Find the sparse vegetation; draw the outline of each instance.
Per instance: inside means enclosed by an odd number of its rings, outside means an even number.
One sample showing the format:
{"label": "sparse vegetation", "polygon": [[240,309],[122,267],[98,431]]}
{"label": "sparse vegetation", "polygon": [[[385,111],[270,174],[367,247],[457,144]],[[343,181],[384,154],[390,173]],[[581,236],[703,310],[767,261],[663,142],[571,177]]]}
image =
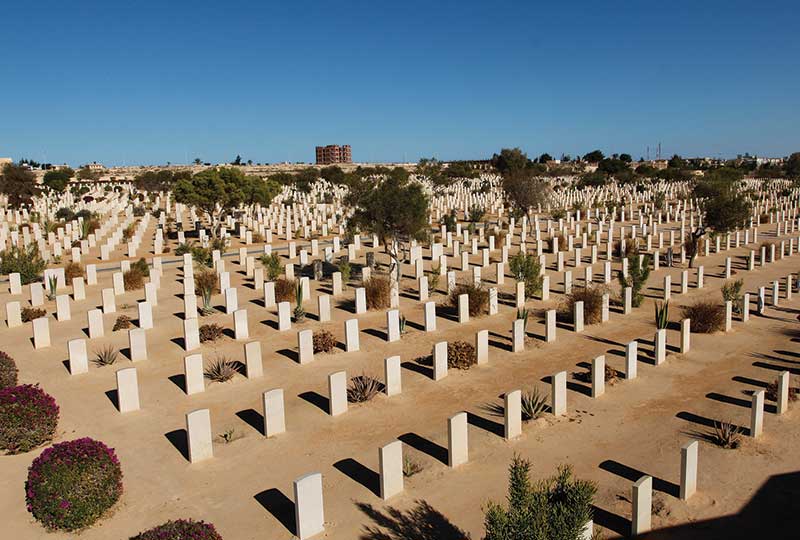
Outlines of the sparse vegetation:
{"label": "sparse vegetation", "polygon": [[391,286],[388,278],[380,276],[374,276],[362,283],[365,290],[366,301],[368,309],[385,309],[389,307],[391,302]]}
{"label": "sparse vegetation", "polygon": [[327,353],[334,349],[337,344],[337,341],[333,334],[326,330],[322,330],[313,332],[313,350],[315,354],[320,353]]}
{"label": "sparse vegetation", "polygon": [[116,318],[112,331],[117,331],[121,330],[128,329],[132,326],[132,322],[129,316],[125,315],[121,315]]}
{"label": "sparse vegetation", "polygon": [[575,304],[582,300],[584,307],[584,324],[596,324],[601,322],[602,316],[602,297],[607,291],[606,287],[598,286],[591,286],[586,288],[577,288],[569,295],[567,295],[561,303],[557,311],[557,316],[559,320],[571,322],[574,316]]}
{"label": "sparse vegetation", "polygon": [[209,324],[204,324],[199,327],[199,338],[201,343],[209,342],[213,342],[223,337],[224,333],[224,328],[218,324],[214,323]]}
{"label": "sparse vegetation", "polygon": [[450,295],[449,302],[452,307],[458,309],[459,296],[463,294],[467,294],[469,299],[468,305],[469,316],[474,317],[486,314],[488,309],[489,294],[487,290],[480,286],[472,283],[462,283],[455,286]]}
{"label": "sparse vegetation", "polygon": [[276,302],[289,302],[295,298],[297,284],[295,280],[281,279],[274,280],[274,289]]}
{"label": "sparse vegetation", "polygon": [[403,477],[411,477],[423,470],[422,464],[408,457],[403,457]]}
{"label": "sparse vegetation", "polygon": [[683,307],[682,312],[684,318],[689,318],[691,332],[696,333],[711,333],[722,329],[725,321],[725,311],[724,307],[710,300],[701,300],[692,305]]}
{"label": "sparse vegetation", "polygon": [[29,322],[42,317],[46,317],[47,313],[44,309],[40,308],[28,307],[24,307],[21,311],[21,318],[22,322]]}
{"label": "sparse vegetation", "polygon": [[475,347],[470,343],[463,341],[453,341],[447,343],[447,359],[448,367],[457,369],[466,370],[477,362]]}

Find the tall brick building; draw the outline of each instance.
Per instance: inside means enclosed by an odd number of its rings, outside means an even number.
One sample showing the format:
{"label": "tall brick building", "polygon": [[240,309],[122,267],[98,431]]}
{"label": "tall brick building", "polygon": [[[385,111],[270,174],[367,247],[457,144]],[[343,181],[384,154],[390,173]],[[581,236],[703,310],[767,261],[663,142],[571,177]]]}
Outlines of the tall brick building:
{"label": "tall brick building", "polygon": [[316,146],[316,164],[352,163],[352,154],[350,145],[329,145],[325,146]]}

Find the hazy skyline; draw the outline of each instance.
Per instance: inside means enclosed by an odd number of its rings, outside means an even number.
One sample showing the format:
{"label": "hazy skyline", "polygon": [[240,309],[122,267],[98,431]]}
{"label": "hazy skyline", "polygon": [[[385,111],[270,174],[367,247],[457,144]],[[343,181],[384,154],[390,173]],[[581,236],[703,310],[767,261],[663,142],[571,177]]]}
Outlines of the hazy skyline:
{"label": "hazy skyline", "polygon": [[238,154],[255,162],[314,161],[314,145],[352,144],[354,161],[412,161],[431,156],[446,159],[486,158],[503,147],[521,146],[532,158],[543,153],[581,155],[598,147],[606,153],[627,152],[637,159],[661,142],[663,154],[731,156],[741,153],[781,156],[800,149],[800,38],[794,28],[796,5],[792,2],[678,2],[642,5],[637,2],[573,2],[556,6],[521,2],[353,3],[145,2],[122,4],[92,2],[60,3],[48,1],[26,6],[15,2],[4,7],[4,29],[0,36],[0,156],[78,165],[95,159],[108,165],[179,163],[199,158],[213,162],[229,162]]}

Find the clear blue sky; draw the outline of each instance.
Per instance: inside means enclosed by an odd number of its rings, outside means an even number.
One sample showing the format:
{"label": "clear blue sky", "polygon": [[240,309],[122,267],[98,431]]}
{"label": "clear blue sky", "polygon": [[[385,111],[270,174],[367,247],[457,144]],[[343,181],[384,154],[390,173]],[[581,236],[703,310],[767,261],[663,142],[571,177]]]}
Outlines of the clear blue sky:
{"label": "clear blue sky", "polygon": [[452,159],[488,157],[502,147],[520,146],[532,156],[542,153],[628,152],[637,158],[661,141],[664,154],[731,156],[740,153],[781,156],[800,149],[800,38],[797,1],[525,2],[452,1],[354,2],[253,1],[65,2],[4,2],[0,35],[0,156],[81,164],[93,160],[113,164],[184,162],[198,157],[208,161],[231,161],[237,153],[256,162],[313,161],[315,144],[351,143],[355,161],[415,161],[424,155]]}

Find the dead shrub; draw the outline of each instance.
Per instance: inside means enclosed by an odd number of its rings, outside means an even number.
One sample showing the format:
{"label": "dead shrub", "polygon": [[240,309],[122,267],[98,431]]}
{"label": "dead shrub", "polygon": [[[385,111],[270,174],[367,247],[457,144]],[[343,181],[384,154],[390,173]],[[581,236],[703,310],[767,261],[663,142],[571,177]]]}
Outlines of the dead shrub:
{"label": "dead shrub", "polygon": [[337,340],[332,333],[326,330],[321,330],[313,333],[313,351],[315,354],[320,353],[327,353],[334,349],[337,344]]}
{"label": "dead shrub", "polygon": [[125,329],[129,329],[132,325],[130,317],[126,315],[121,315],[117,317],[117,318],[114,324],[112,331],[116,331]]}
{"label": "dead shrub", "polygon": [[64,271],[65,275],[65,279],[67,283],[71,283],[74,278],[81,277],[85,276],[84,269],[82,265],[76,262],[69,262],[65,267]]}
{"label": "dead shrub", "polygon": [[468,294],[468,309],[470,317],[474,317],[485,314],[488,310],[489,292],[480,286],[473,283],[462,283],[455,286],[449,297],[449,302],[452,307],[458,309],[458,300],[460,295],[464,294]]}
{"label": "dead shrub", "polygon": [[[772,401],[777,402],[778,398],[778,381],[774,381],[765,388],[765,397]],[[791,402],[797,401],[800,396],[800,388],[790,386],[788,393],[788,400]]]}
{"label": "dead shrub", "polygon": [[131,268],[131,270],[127,271],[123,274],[124,288],[127,291],[141,289],[144,287],[144,275],[139,268]]}
{"label": "dead shrub", "polygon": [[210,324],[204,324],[199,327],[199,338],[201,343],[210,341],[211,342],[215,341],[223,336],[224,332],[224,328],[218,324],[214,323]]}
{"label": "dead shrub", "polygon": [[385,309],[390,306],[391,286],[388,278],[375,276],[363,282],[363,286],[365,290],[366,301],[368,309]]}
{"label": "dead shrub", "polygon": [[713,429],[709,435],[709,439],[716,445],[726,449],[733,449],[738,448],[741,443],[742,431],[739,427],[727,421],[722,421],[720,422],[715,422]]}
{"label": "dead shrub", "polygon": [[723,329],[725,318],[725,310],[723,306],[709,300],[701,300],[690,306],[686,306],[682,308],[683,318],[689,318],[691,332],[698,333],[710,333]]}
{"label": "dead shrub", "polygon": [[468,369],[477,362],[475,347],[470,343],[463,341],[456,341],[452,342],[449,342],[447,348],[447,357],[448,367],[451,368],[466,370]]}
{"label": "dead shrub", "polygon": [[36,319],[47,316],[46,310],[39,308],[30,307],[26,307],[21,310],[21,318],[22,322],[30,322]]}
{"label": "dead shrub", "polygon": [[562,321],[569,322],[573,321],[576,302],[582,301],[584,306],[584,324],[596,324],[601,322],[602,316],[602,301],[603,295],[607,293],[607,288],[598,286],[594,287],[589,287],[576,289],[563,300],[557,311],[557,318]]}
{"label": "dead shrub", "polygon": [[372,376],[362,373],[362,374],[351,378],[348,384],[347,393],[348,401],[355,403],[359,403],[368,401],[375,397],[382,389],[382,383]]}
{"label": "dead shrub", "polygon": [[284,279],[282,278],[274,281],[275,296],[276,302],[292,302],[295,298],[297,285],[295,280]]}

